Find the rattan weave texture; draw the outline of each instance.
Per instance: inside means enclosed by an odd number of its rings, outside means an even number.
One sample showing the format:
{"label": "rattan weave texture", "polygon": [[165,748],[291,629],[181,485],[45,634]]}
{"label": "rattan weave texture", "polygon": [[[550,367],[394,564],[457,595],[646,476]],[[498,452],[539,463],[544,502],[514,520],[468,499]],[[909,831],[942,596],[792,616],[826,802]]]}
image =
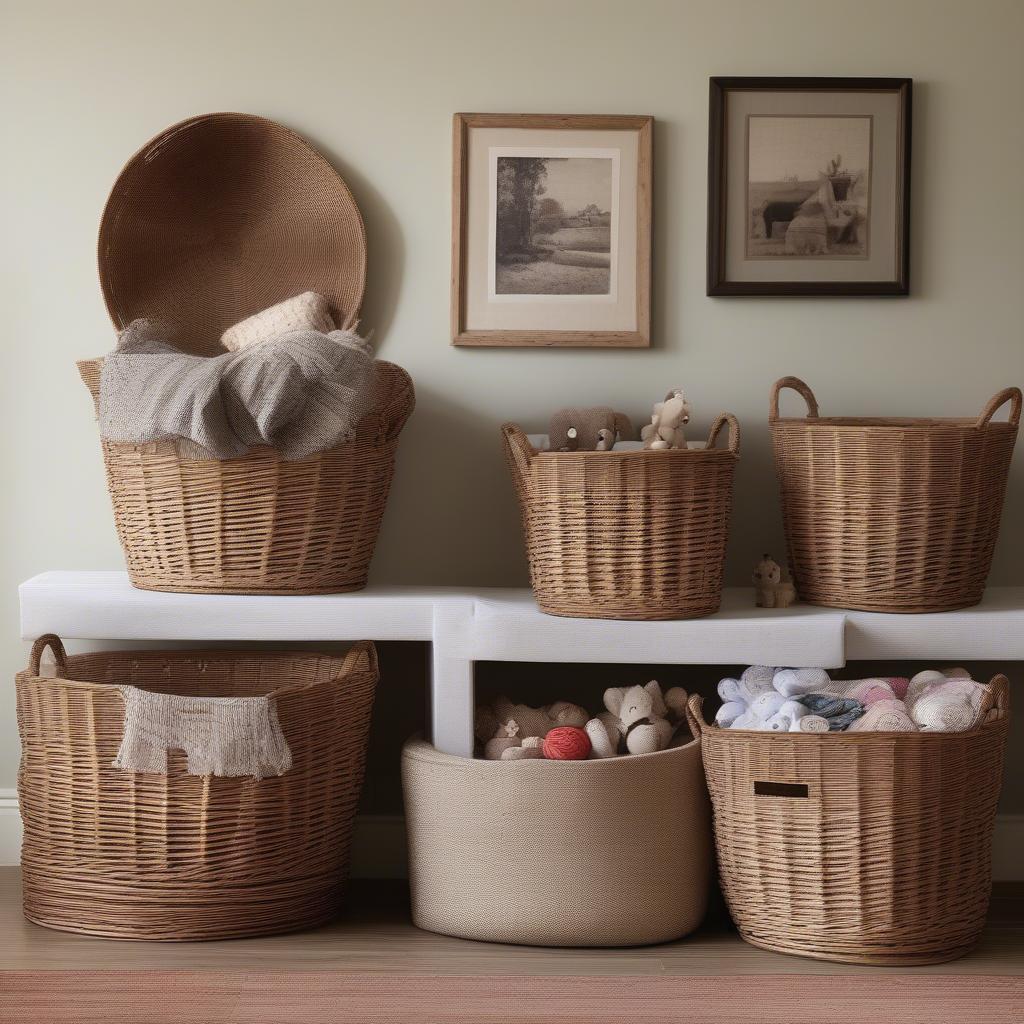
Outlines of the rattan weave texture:
{"label": "rattan weave texture", "polygon": [[[740,426],[730,413],[716,419],[705,450],[578,452],[537,452],[519,427],[511,423],[502,427],[507,457],[518,495],[534,593],[541,610],[553,615],[640,620],[693,618],[714,613],[720,605],[723,567],[731,509],[733,478],[739,452]],[[724,426],[728,428],[728,447],[718,449],[713,446]]]}
{"label": "rattan weave texture", "polygon": [[[194,461],[180,458],[173,443],[165,441],[141,445],[101,442],[117,530],[132,584],[141,589],[204,593],[285,594],[339,593],[364,588],[391,484],[400,432],[414,405],[414,389],[406,372],[392,363],[378,362],[380,390],[388,398],[382,410],[363,420],[353,442],[300,461],[286,461],[274,449],[260,448],[239,459]],[[80,374],[97,401],[101,360],[79,363]]]}
{"label": "rattan weave texture", "polygon": [[[352,826],[363,778],[365,750],[378,671],[374,645],[359,643],[344,658],[314,654],[215,651],[107,652],[66,658],[57,637],[44,637],[35,644],[29,668],[17,676],[17,705],[22,749],[18,796],[25,828],[22,858],[25,915],[33,922],[58,929],[119,938],[190,940],[261,935],[312,927],[337,915],[343,898]],[[171,752],[168,775],[126,773],[111,766],[123,732],[123,701],[115,686],[124,682],[162,692],[208,696],[274,695],[279,720],[293,757],[293,769],[279,777],[260,780],[187,775],[183,753]],[[59,678],[39,676],[39,656],[48,644],[57,656]]]}
{"label": "rattan weave texture", "polygon": [[[790,567],[800,598],[813,604],[888,612],[936,612],[975,605],[982,599],[999,530],[1006,485],[1021,412],[1021,390],[1009,387],[993,397],[977,419],[909,419],[821,417],[812,390],[800,379],[787,376],[773,385],[769,419],[780,490]],[[798,391],[808,404],[808,416],[800,418],[779,417],[779,392],[787,387]],[[992,422],[991,416],[1008,401],[1011,405],[1009,422]]]}
{"label": "rattan weave texture", "polygon": [[701,734],[704,764],[711,797],[721,886],[732,915],[746,941],[773,951],[835,961],[884,965],[937,963],[959,957],[974,947],[984,926],[990,897],[992,841],[1009,719],[1009,687],[1005,676],[992,679],[993,706],[982,726],[965,733],[879,733],[781,734],[719,728],[705,724],[699,695],[689,698],[690,726]]}
{"label": "rattan weave texture", "polygon": [[366,239],[362,219],[348,186],[320,153],[294,131],[272,121],[247,114],[220,112],[193,117],[167,128],[138,151],[124,166],[108,198],[99,231],[98,256],[101,285],[111,319],[120,330],[137,317],[156,318],[178,328],[178,344],[202,355],[217,351],[221,332],[237,322],[284,299],[312,289],[327,298],[338,326],[350,327],[358,318],[366,277]]}

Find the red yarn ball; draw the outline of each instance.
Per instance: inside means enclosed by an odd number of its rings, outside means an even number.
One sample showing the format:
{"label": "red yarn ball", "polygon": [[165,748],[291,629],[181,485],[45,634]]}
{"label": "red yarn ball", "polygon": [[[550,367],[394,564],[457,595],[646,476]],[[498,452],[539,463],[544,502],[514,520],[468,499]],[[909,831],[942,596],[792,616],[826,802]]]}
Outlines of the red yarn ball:
{"label": "red yarn ball", "polygon": [[558,727],[549,731],[544,741],[543,752],[545,758],[555,760],[580,760],[585,759],[589,756],[591,749],[591,743],[587,734],[583,729],[576,727]]}

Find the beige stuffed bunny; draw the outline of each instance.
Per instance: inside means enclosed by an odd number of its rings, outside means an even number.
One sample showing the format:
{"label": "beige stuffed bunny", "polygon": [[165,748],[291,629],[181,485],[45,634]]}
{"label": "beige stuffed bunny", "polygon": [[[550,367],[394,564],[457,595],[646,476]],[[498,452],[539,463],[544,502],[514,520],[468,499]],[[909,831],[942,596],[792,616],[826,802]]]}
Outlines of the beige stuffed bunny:
{"label": "beige stuffed bunny", "polygon": [[484,746],[484,758],[506,760],[542,756],[541,747],[549,731],[559,726],[574,726],[582,728],[590,717],[584,708],[566,701],[560,701],[537,709],[524,704],[512,704],[507,697],[502,696],[495,699],[489,707],[478,708],[473,728],[478,739]]}
{"label": "beige stuffed bunny", "polygon": [[605,691],[604,700],[607,711],[587,722],[585,728],[592,745],[592,758],[607,758],[627,754],[650,753],[667,748],[678,725],[685,715],[686,692],[677,687],[670,689],[663,697],[660,685],[654,679],[644,686],[611,688]]}
{"label": "beige stuffed bunny", "polygon": [[658,450],[683,449],[687,447],[683,426],[690,421],[690,407],[681,389],[675,389],[667,394],[663,402],[656,403],[653,409],[652,422],[642,428],[641,435],[645,449]]}

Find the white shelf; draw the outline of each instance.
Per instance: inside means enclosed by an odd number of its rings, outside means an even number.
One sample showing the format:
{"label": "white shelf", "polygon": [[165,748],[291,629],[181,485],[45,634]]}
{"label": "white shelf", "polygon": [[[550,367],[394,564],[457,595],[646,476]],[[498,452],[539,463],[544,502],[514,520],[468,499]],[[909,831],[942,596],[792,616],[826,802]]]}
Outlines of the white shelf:
{"label": "white shelf", "polygon": [[376,588],[349,594],[302,596],[260,596],[184,594],[139,590],[130,585],[126,572],[44,572],[19,586],[22,636],[27,640],[49,632],[71,639],[280,641],[433,640],[434,602],[446,591],[414,587]]}
{"label": "white shelf", "polygon": [[728,662],[835,668],[844,665],[844,613],[803,605],[783,610],[755,609],[752,589],[726,588],[718,614],[698,619],[661,621],[631,621],[551,616],[539,611],[530,589],[494,589],[475,591],[471,617],[450,640],[453,652],[472,661],[705,664]]}
{"label": "white shelf", "polygon": [[756,609],[749,588],[727,588],[718,614],[695,620],[652,622],[561,618],[540,613],[529,590],[408,587],[374,587],[352,594],[292,597],[170,594],[133,589],[124,572],[46,572],[20,585],[22,636],[28,640],[51,631],[67,639],[233,641],[304,641],[399,640],[432,642],[432,710],[434,743],[450,754],[468,754],[472,751],[473,666],[476,661],[568,662],[659,664],[766,664],[840,668],[850,659],[933,659],[940,663],[976,660],[1024,661],[1024,588],[991,588],[980,605],[959,611],[925,615],[891,615],[797,605],[785,610]]}

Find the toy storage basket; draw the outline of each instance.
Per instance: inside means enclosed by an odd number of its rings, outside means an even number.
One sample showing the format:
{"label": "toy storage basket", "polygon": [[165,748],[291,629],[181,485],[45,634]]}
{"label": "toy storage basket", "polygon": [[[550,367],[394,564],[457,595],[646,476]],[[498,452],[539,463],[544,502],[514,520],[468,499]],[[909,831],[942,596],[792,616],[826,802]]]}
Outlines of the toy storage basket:
{"label": "toy storage basket", "polygon": [[[713,613],[719,609],[734,476],[740,444],[739,424],[731,414],[720,415],[714,424],[705,450],[548,452],[535,450],[524,432],[513,423],[503,426],[506,453],[519,499],[533,591],[541,611],[554,615],[639,620],[694,618]],[[728,444],[724,449],[713,448],[722,428],[728,426]]]}
{"label": "toy storage basket", "polygon": [[451,756],[416,738],[405,745],[402,760],[414,923],[423,929],[470,939],[551,946],[628,946],[670,941],[695,929],[704,917],[708,896],[711,850],[709,810],[698,739],[654,754],[585,761],[491,761]]}
{"label": "toy storage basket", "polygon": [[[770,423],[791,571],[801,599],[815,604],[887,612],[936,612],[974,605],[982,598],[999,529],[1007,478],[1021,412],[1021,390],[1009,387],[992,398],[977,419],[912,419],[820,417],[814,393],[802,380],[788,376],[776,382],[771,394]],[[779,416],[779,393],[787,387],[797,391],[807,402],[807,417],[791,418]],[[1005,403],[1011,403],[1009,422],[991,422],[992,415]]]}
{"label": "toy storage basket", "polygon": [[[167,322],[177,329],[180,346],[200,355],[218,353],[220,333],[239,320],[303,291],[314,290],[328,298],[336,323],[348,327],[356,324],[365,281],[366,257],[364,226],[350,190],[325,159],[302,138],[279,124],[249,115],[220,113],[195,117],[165,130],[129,160],[114,186],[105,209],[99,235],[99,271],[108,311],[118,330],[140,316]],[[216,593],[308,594],[357,590],[365,585],[393,473],[398,436],[415,403],[412,382],[403,369],[382,361],[378,366],[381,409],[361,422],[354,442],[301,461],[283,461],[274,449],[257,449],[241,459],[196,461],[179,458],[173,443],[102,444],[115,521],[132,583],[142,589]],[[79,363],[80,374],[97,401],[102,359]]]}
{"label": "toy storage basket", "polygon": [[732,915],[745,941],[772,951],[834,961],[883,965],[933,964],[957,958],[974,947],[984,926],[990,896],[992,839],[1008,725],[1008,682],[999,675],[991,683],[995,703],[983,725],[964,733],[880,733],[783,734],[718,728],[704,723],[699,695],[690,697],[691,728],[700,732],[708,786],[711,794],[721,886]]}
{"label": "toy storage basket", "polygon": [[[66,657],[58,638],[46,635],[34,644],[28,669],[17,676],[17,707],[22,749],[18,786],[24,829],[22,860],[25,916],[33,922],[57,929],[118,938],[184,940],[254,936],[312,927],[336,916],[343,898],[352,826],[363,778],[365,750],[378,671],[374,645],[359,643],[344,657],[291,653],[237,653],[226,651],[112,652]],[[119,683],[166,693],[200,696],[273,695],[280,726],[292,753],[292,767],[283,776],[260,779],[189,776],[182,752],[170,751],[167,775],[134,773],[112,767],[123,734],[124,706]],[[40,676],[39,657],[48,645],[57,657],[57,677]]]}

